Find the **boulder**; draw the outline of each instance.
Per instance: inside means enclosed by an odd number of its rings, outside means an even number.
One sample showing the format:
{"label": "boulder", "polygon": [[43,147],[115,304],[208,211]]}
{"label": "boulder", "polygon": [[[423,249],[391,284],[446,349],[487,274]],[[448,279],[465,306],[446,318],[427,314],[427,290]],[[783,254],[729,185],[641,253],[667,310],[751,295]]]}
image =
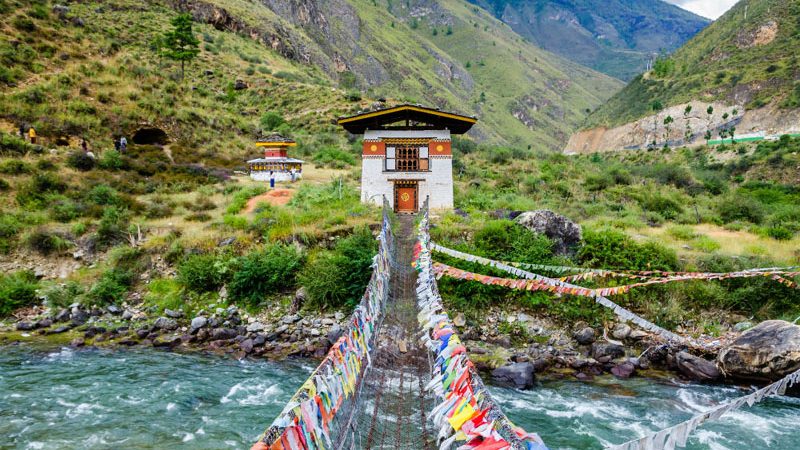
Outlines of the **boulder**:
{"label": "boulder", "polygon": [[553,251],[558,254],[565,255],[571,253],[575,246],[579,244],[582,238],[582,231],[580,226],[563,216],[548,210],[538,210],[522,213],[516,219],[517,223],[531,231],[536,233],[543,234],[553,241],[554,246]]}
{"label": "boulder", "polygon": [[635,366],[630,362],[625,362],[616,366],[611,369],[611,373],[616,377],[621,379],[625,379],[630,378],[633,374],[635,370]]}
{"label": "boulder", "polygon": [[69,320],[70,318],[70,311],[66,309],[61,309],[56,315],[54,319],[55,319],[56,322],[65,322]]}
{"label": "boulder", "polygon": [[118,315],[122,314],[122,310],[118,307],[115,305],[111,305],[106,308],[106,309],[108,313],[114,315]]}
{"label": "boulder", "polygon": [[177,319],[181,318],[185,315],[182,311],[178,311],[172,310],[168,308],[164,310],[165,315],[170,318]]}
{"label": "boulder", "polygon": [[252,352],[254,347],[254,341],[251,339],[246,339],[239,343],[240,348],[244,351],[244,352],[248,354]]}
{"label": "boulder", "polygon": [[612,336],[616,339],[622,340],[626,339],[630,336],[632,331],[631,327],[624,323],[620,323],[615,326],[612,332]]}
{"label": "boulder", "polygon": [[257,332],[262,331],[265,329],[265,325],[262,323],[257,321],[247,325],[246,330],[248,332]]}
{"label": "boulder", "polygon": [[520,389],[528,389],[533,387],[535,379],[534,370],[534,364],[529,362],[520,362],[511,364],[497,368],[491,372],[492,378],[497,384]]}
{"label": "boulder", "polygon": [[327,338],[330,344],[332,345],[342,336],[343,332],[339,325],[333,325],[333,326],[327,334]]}
{"label": "boulder", "polygon": [[573,338],[581,345],[587,345],[592,344],[595,340],[595,331],[590,327],[586,327],[577,331],[573,334]]}
{"label": "boulder", "polygon": [[685,351],[680,351],[675,358],[675,362],[680,372],[691,379],[699,381],[713,381],[719,378],[721,374],[715,363],[693,355]]}
{"label": "boulder", "polygon": [[736,379],[760,381],[775,381],[800,368],[800,327],[781,320],[770,320],[761,323],[745,332],[721,351],[718,357],[718,366],[725,375]]}
{"label": "boulder", "polygon": [[122,314],[121,318],[124,320],[129,320],[133,319],[134,315],[135,314],[131,311],[127,309],[122,313]]}
{"label": "boulder", "polygon": [[592,346],[592,355],[594,359],[599,360],[602,358],[615,359],[624,356],[625,352],[623,347],[621,345],[609,343],[594,343]]}
{"label": "boulder", "polygon": [[18,322],[16,325],[16,330],[21,331],[28,331],[36,329],[36,325],[34,323],[26,322]]}
{"label": "boulder", "polygon": [[244,90],[248,88],[248,86],[246,82],[240,79],[236,79],[234,85],[234,89],[237,90]]}
{"label": "boulder", "polygon": [[228,328],[219,328],[212,331],[212,339],[217,340],[224,340],[236,338],[237,334],[236,330]]}
{"label": "boulder", "polygon": [[160,317],[153,323],[153,327],[160,330],[174,330],[178,328],[177,322],[173,319],[165,317]]}
{"label": "boulder", "polygon": [[205,317],[199,316],[201,317],[195,317],[191,322],[191,331],[194,332],[206,326],[209,320]]}

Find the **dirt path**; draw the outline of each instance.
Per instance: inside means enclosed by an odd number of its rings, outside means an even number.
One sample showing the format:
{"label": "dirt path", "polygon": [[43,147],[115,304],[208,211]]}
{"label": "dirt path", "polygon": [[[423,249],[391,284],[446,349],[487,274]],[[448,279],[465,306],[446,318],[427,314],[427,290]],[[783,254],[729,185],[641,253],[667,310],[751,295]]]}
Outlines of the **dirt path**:
{"label": "dirt path", "polygon": [[275,206],[280,206],[285,205],[290,201],[294,194],[294,190],[288,189],[282,189],[278,188],[261,195],[254,197],[249,200],[245,209],[245,213],[252,213],[256,208],[258,204],[263,202]]}

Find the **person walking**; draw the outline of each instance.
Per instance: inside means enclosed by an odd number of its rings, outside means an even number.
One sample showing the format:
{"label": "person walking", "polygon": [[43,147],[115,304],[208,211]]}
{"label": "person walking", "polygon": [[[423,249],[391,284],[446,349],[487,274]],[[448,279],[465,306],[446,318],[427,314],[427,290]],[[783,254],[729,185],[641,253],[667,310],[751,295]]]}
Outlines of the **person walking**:
{"label": "person walking", "polygon": [[30,143],[32,144],[36,144],[36,141],[37,137],[35,129],[31,126],[28,131],[28,134],[30,139]]}
{"label": "person walking", "polygon": [[19,134],[20,138],[25,139],[27,130],[25,123],[21,123],[19,127]]}
{"label": "person walking", "polygon": [[82,141],[81,146],[84,153],[88,153],[88,144],[85,138],[82,138]]}
{"label": "person walking", "polygon": [[120,139],[120,148],[122,152],[125,152],[127,148],[127,144],[128,144],[127,140],[125,136],[122,136]]}
{"label": "person walking", "polygon": [[269,180],[270,185],[270,189],[274,189],[275,187],[275,176],[274,171],[270,171]]}
{"label": "person walking", "polygon": [[120,150],[120,140],[115,137],[114,140],[114,146],[116,151],[119,152]]}
{"label": "person walking", "polygon": [[291,182],[294,183],[296,180],[296,170],[293,166],[290,171],[291,178]]}

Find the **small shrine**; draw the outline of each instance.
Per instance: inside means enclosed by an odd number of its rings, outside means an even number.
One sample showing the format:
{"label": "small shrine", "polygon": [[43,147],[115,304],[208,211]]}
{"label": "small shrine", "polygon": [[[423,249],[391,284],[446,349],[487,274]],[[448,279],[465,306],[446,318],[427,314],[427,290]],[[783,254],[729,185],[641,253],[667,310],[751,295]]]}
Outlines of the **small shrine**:
{"label": "small shrine", "polygon": [[350,117],[340,118],[337,123],[352,134],[363,134],[361,202],[380,205],[384,196],[397,213],[416,213],[422,204],[428,197],[432,209],[452,209],[454,194],[452,160],[451,135],[467,133],[476,122],[476,118],[410,104],[405,104],[389,108],[363,113]]}
{"label": "small shrine", "polygon": [[256,146],[264,150],[264,157],[247,161],[251,179],[259,181],[269,181],[271,176],[274,176],[276,182],[287,181],[294,181],[302,178],[302,166],[304,161],[288,157],[288,148],[296,146],[296,142],[290,139],[277,134],[273,134],[265,138],[260,139],[256,142]]}

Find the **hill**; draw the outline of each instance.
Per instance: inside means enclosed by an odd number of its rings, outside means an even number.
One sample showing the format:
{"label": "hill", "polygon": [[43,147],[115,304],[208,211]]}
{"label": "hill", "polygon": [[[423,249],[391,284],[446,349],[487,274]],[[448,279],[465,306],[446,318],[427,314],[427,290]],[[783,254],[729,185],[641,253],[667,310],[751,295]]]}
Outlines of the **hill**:
{"label": "hill", "polygon": [[[556,149],[585,116],[621,86],[616,80],[550,54],[524,41],[505,25],[463,1],[413,2],[408,6],[362,0],[325,2],[314,0],[296,2],[231,0],[134,2],[125,0],[97,3],[75,3],[61,9],[44,0],[32,4],[2,0],[3,64],[0,80],[5,86],[0,104],[0,116],[7,122],[2,128],[9,132],[22,122],[33,124],[48,143],[83,136],[109,147],[112,133],[132,134],[143,125],[162,128],[172,140],[182,146],[245,151],[261,127],[258,119],[268,110],[286,118],[288,131],[303,134],[337,133],[331,119],[370,106],[368,98],[425,103],[481,117],[474,138]],[[168,27],[169,20],[183,10],[194,16],[196,33],[201,39],[201,52],[181,83],[176,64],[159,58],[151,48],[152,41]]]}
{"label": "hill", "polygon": [[[657,61],[653,70],[638,77],[590,116],[584,126],[591,133],[602,133],[603,146],[622,148],[626,140],[640,144],[656,140],[661,144],[664,140],[664,128],[659,124],[669,115],[675,120],[668,140],[679,142],[686,127],[694,129],[690,142],[704,141],[703,132],[709,129],[714,137],[733,126],[738,134],[758,133],[775,134],[800,132],[800,67],[796,50],[800,45],[800,4],[790,0],[749,0],[740,2],[714,23],[669,57]],[[587,132],[575,137],[569,148],[580,147],[587,137]],[[653,104],[674,110],[653,115]],[[693,104],[693,111],[685,121],[682,112],[688,104]],[[715,113],[706,114],[706,105],[713,105]],[[660,130],[647,129],[647,123],[655,123]],[[604,148],[590,145],[584,150],[600,150]],[[627,136],[620,141],[617,136]]]}
{"label": "hill", "polygon": [[661,53],[671,53],[709,24],[708,20],[666,2],[637,0],[632,1],[612,0],[469,0],[488,10],[509,25],[519,34],[545,49],[586,66],[623,80],[629,80],[644,71],[655,56]]}

